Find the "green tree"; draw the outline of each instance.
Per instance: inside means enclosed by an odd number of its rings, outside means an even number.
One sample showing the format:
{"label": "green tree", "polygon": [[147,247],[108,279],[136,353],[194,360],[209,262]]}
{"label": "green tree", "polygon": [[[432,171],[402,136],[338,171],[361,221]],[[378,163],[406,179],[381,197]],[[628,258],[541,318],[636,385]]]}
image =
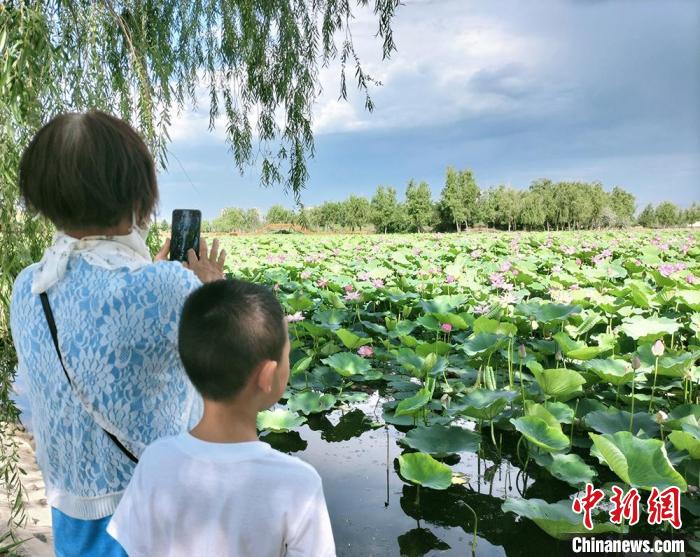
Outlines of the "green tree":
{"label": "green tree", "polygon": [[492,228],[496,226],[497,216],[497,209],[496,205],[495,190],[494,188],[490,188],[481,191],[476,203],[475,222],[483,224]]}
{"label": "green tree", "polygon": [[371,201],[371,221],[374,226],[376,231],[385,233],[390,232],[396,232],[398,227],[400,208],[395,188],[390,187],[378,186],[376,191]]}
{"label": "green tree", "polygon": [[220,215],[212,221],[211,225],[214,232],[231,232],[243,230],[244,226],[243,210],[239,208],[231,207],[222,210]]}
{"label": "green tree", "polygon": [[636,199],[634,195],[626,191],[622,187],[615,186],[612,190],[609,196],[609,200],[610,206],[616,217],[617,225],[624,227],[628,226],[634,222],[634,215],[636,208]]}
{"label": "green tree", "polygon": [[262,220],[260,211],[256,208],[252,208],[244,211],[242,216],[243,224],[243,229],[250,232],[260,229]]}
{"label": "green tree", "polygon": [[439,212],[443,219],[451,221],[457,232],[461,231],[461,225],[468,226],[469,222],[473,222],[477,214],[476,202],[479,196],[479,188],[471,170],[457,171],[452,167],[448,167],[446,174],[445,185],[442,190],[439,205]]}
{"label": "green tree", "polygon": [[671,202],[665,201],[658,205],[655,210],[655,217],[658,225],[664,227],[674,226],[678,225],[680,220],[679,215],[679,211],[676,205]]}
{"label": "green tree", "polygon": [[310,215],[309,219],[312,226],[322,229],[326,231],[335,229],[343,226],[342,207],[340,203],[336,202],[325,202],[319,206],[314,208]]}
{"label": "green tree", "polygon": [[657,225],[656,216],[653,206],[649,203],[643,210],[640,214],[637,220],[638,224],[644,227],[653,227]]}
{"label": "green tree", "polygon": [[682,220],[684,224],[692,224],[700,221],[700,204],[694,203],[683,212],[683,218]]}
{"label": "green tree", "polygon": [[409,231],[424,232],[431,226],[433,218],[433,206],[430,187],[425,181],[417,185],[414,180],[410,180],[407,186],[405,197],[405,210],[408,221]]}
{"label": "green tree", "polygon": [[363,197],[353,195],[341,204],[341,209],[343,217],[343,225],[353,231],[361,229],[371,222],[371,206],[369,201]]}
{"label": "green tree", "polygon": [[295,222],[295,216],[294,211],[277,204],[270,207],[267,212],[265,218],[266,224],[291,224]]}
{"label": "green tree", "polygon": [[521,208],[519,219],[524,228],[530,230],[544,228],[547,216],[546,207],[546,201],[538,191],[531,190],[523,193],[520,204]]}
{"label": "green tree", "polygon": [[510,231],[515,229],[519,216],[521,208],[520,197],[520,192],[508,186],[500,185],[493,192],[497,223],[505,227]]}

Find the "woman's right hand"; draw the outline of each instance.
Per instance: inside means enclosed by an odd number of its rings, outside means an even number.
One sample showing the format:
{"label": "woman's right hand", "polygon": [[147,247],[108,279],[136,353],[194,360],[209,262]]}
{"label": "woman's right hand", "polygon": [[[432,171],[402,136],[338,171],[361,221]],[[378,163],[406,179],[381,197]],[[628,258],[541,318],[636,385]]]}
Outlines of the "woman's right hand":
{"label": "woman's right hand", "polygon": [[200,236],[200,251],[198,259],[194,249],[189,249],[187,253],[188,261],[181,263],[187,268],[193,271],[200,280],[204,283],[220,280],[225,278],[223,270],[226,256],[225,249],[218,253],[219,243],[219,239],[214,239],[211,250],[208,255],[206,240]]}

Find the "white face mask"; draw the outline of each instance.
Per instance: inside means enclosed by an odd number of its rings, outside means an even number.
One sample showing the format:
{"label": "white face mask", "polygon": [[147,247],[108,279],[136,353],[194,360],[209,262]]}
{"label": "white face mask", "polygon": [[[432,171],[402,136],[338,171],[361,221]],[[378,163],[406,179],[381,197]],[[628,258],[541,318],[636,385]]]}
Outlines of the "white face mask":
{"label": "white face mask", "polygon": [[132,212],[132,223],[130,233],[136,232],[143,240],[145,242],[149,232],[149,225],[144,228],[139,227],[136,221],[136,216],[135,212]]}

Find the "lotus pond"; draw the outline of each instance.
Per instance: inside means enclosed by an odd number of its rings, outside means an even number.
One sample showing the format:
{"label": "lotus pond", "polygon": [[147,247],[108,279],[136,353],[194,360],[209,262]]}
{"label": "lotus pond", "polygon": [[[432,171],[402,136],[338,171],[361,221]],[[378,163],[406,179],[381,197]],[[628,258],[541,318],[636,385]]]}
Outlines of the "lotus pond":
{"label": "lotus pond", "polygon": [[603,504],[595,510],[593,534],[602,535],[685,537],[693,550],[700,535],[700,502],[696,493],[700,475],[700,338],[700,236],[681,230],[656,233],[640,231],[565,233],[371,236],[244,236],[225,239],[230,275],[270,285],[287,309],[292,345],[292,373],[283,404],[259,415],[259,427],[266,441],[313,464],[322,476],[340,555],[542,555],[567,553],[572,533],[585,533],[581,515],[572,511],[572,500],[590,482],[610,496],[613,485],[640,490],[644,503],[650,489],[680,488],[683,527],[648,526],[644,504],[639,525],[613,525]]}

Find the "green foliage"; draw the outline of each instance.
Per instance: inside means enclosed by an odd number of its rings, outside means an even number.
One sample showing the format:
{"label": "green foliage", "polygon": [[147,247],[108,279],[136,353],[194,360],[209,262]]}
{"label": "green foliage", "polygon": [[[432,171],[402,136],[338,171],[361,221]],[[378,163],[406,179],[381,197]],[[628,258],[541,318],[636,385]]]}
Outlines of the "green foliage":
{"label": "green foliage", "polygon": [[371,201],[371,221],[374,226],[376,231],[385,233],[390,232],[396,232],[400,231],[400,223],[401,219],[400,212],[400,207],[395,189],[391,187],[378,186],[376,192]]}
{"label": "green foliage", "polygon": [[220,215],[211,221],[210,230],[214,232],[251,232],[260,228],[261,224],[261,219],[259,210],[255,209],[245,209],[230,207],[222,210]]}
{"label": "green foliage", "polygon": [[265,224],[291,224],[295,222],[295,215],[294,211],[277,204],[270,207],[267,212],[265,218]]}
{"label": "green foliage", "polygon": [[466,227],[473,223],[477,214],[476,204],[480,191],[473,174],[471,170],[457,171],[453,167],[448,167],[444,186],[438,206],[440,216],[443,222],[443,228],[448,229],[444,224],[449,224],[459,232],[462,226]]}
{"label": "green foliage", "polygon": [[408,223],[408,232],[422,232],[429,229],[433,220],[433,204],[431,198],[431,191],[429,185],[425,182],[418,183],[418,186],[412,179],[407,186],[405,195],[406,199],[405,203],[405,207]]}

